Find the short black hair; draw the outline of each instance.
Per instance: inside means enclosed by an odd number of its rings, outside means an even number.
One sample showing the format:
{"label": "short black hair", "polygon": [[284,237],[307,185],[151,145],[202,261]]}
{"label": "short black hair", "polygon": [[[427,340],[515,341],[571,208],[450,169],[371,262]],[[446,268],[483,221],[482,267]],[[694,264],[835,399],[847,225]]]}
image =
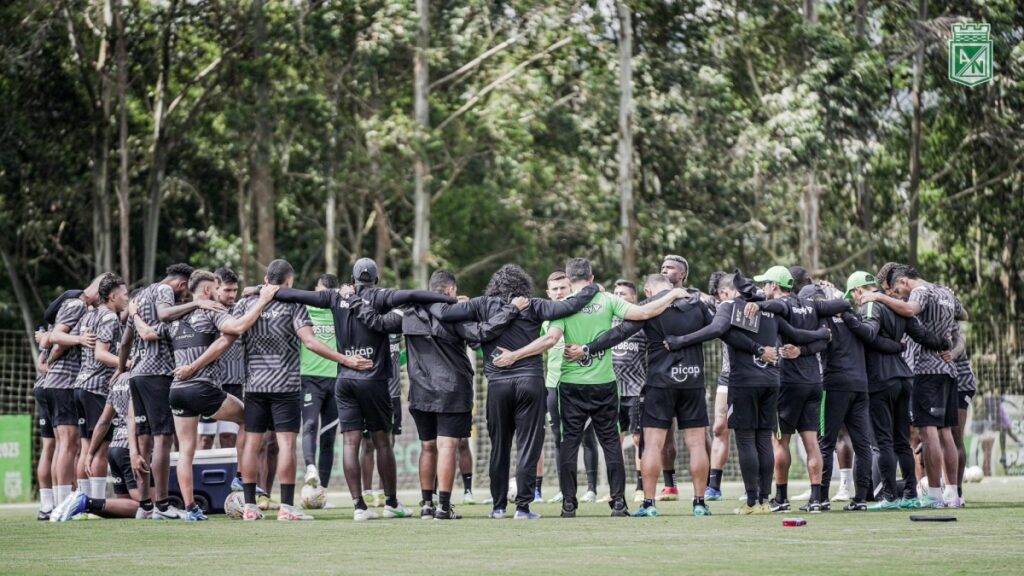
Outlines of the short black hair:
{"label": "short black hair", "polygon": [[576,282],[590,279],[593,275],[593,271],[590,263],[586,258],[571,258],[567,263],[565,273],[571,282]]}
{"label": "short black hair", "polygon": [[673,254],[669,254],[664,257],[663,261],[671,261],[676,262],[683,265],[684,269],[688,274],[689,268],[689,264],[687,260],[682,256]]}
{"label": "short black hair", "polygon": [[716,284],[715,293],[724,289],[739,289],[736,285],[737,275],[734,273],[723,273]]}
{"label": "short black hair", "polygon": [[235,272],[229,268],[225,267],[222,267],[215,270],[214,274],[219,278],[222,284],[235,284],[239,283],[239,279]]}
{"label": "short black hair", "polygon": [[101,304],[107,302],[111,294],[119,287],[125,285],[124,280],[117,274],[108,272],[102,275],[98,287],[98,293]]}
{"label": "short black hair", "polygon": [[282,285],[290,277],[294,276],[294,270],[290,263],[283,259],[275,259],[267,266],[266,276],[268,283],[272,285]]}
{"label": "short black hair", "polygon": [[188,281],[195,269],[194,267],[185,263],[176,263],[178,264],[173,264],[167,267],[165,271],[166,277],[177,277]]}
{"label": "short black hair", "polygon": [[635,283],[629,280],[625,279],[619,279],[614,282],[614,287],[621,287],[619,286],[625,287],[631,290],[635,294],[637,294],[637,289]]}
{"label": "short black hair", "polygon": [[921,277],[918,271],[915,267],[908,265],[898,265],[889,273],[890,285],[895,282],[903,278],[914,279],[920,279]]}
{"label": "short black hair", "polygon": [[719,284],[722,278],[728,274],[723,271],[716,271],[711,274],[709,278],[708,289],[708,294],[713,295],[717,294]]}
{"label": "short black hair", "polygon": [[891,286],[892,278],[891,280],[892,272],[898,267],[903,265],[899,263],[890,261],[883,264],[876,275],[876,279],[885,286]]}
{"label": "short black hair", "polygon": [[532,279],[526,271],[516,264],[505,264],[492,275],[485,290],[485,295],[491,297],[497,297],[505,301],[509,301],[517,296],[531,297],[533,289],[532,284]]}
{"label": "short black hair", "polygon": [[202,269],[198,269],[193,272],[188,281],[188,287],[190,292],[195,293],[200,284],[207,282],[218,282],[218,276],[211,272]]}
{"label": "short black hair", "polygon": [[322,286],[326,289],[336,289],[340,287],[340,282],[337,276],[333,274],[326,273],[320,276],[318,280],[318,284]]}
{"label": "short black hair", "polygon": [[793,279],[793,285],[791,289],[792,292],[797,293],[804,287],[811,284],[811,276],[808,270],[801,266],[791,266],[789,269],[791,275]]}
{"label": "short black hair", "polygon": [[457,287],[456,277],[450,272],[446,270],[440,269],[433,272],[429,281],[429,289],[434,292],[441,293],[452,287]]}

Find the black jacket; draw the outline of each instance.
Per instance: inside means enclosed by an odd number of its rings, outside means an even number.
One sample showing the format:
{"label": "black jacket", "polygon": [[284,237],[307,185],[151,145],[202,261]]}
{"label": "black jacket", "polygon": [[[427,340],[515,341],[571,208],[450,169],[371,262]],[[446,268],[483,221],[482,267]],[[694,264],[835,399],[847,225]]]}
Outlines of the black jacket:
{"label": "black jacket", "polygon": [[944,351],[949,349],[950,344],[925,328],[917,318],[906,318],[897,314],[881,302],[871,302],[862,307],[860,311],[865,319],[878,323],[878,338],[866,346],[866,357],[869,392],[877,392],[887,389],[896,379],[913,378],[914,375],[901,353],[902,347],[895,350],[884,340],[901,342],[905,334],[926,348]]}
{"label": "black jacket", "polygon": [[[759,303],[761,309],[781,316],[795,328],[806,330],[814,330],[820,327],[820,319],[851,310],[850,304],[845,300],[818,300],[802,299],[795,295],[789,294],[784,297]],[[828,344],[827,340],[818,340],[800,347],[800,354],[797,358],[780,360],[781,368],[780,380],[783,386],[822,386],[822,375],[817,353],[824,351]],[[793,343],[784,338],[783,343]]]}

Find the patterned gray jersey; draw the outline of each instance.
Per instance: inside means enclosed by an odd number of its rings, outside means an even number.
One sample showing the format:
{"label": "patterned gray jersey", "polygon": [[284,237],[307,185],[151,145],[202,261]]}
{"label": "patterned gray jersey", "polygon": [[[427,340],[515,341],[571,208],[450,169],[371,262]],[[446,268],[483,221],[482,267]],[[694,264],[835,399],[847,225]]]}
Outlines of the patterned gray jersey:
{"label": "patterned gray jersey", "polygon": [[[619,396],[630,397],[639,396],[646,381],[647,365],[647,339],[644,331],[640,330],[611,349],[613,368],[619,387]],[[613,316],[612,323],[613,328],[622,323],[621,319]]]}
{"label": "patterned gray jersey", "polygon": [[[170,342],[176,368],[184,367],[196,361],[219,336],[219,328],[231,317],[226,313],[197,309],[181,318],[166,324],[161,324],[158,333]],[[205,383],[220,387],[223,380],[220,362],[212,362],[183,382],[176,374],[170,387],[178,388],[200,383]]]}
{"label": "patterned gray jersey", "polygon": [[401,334],[389,334],[390,357],[393,369],[392,376],[389,382],[389,392],[391,398],[396,398],[401,396],[401,367],[400,363],[401,353]]}
{"label": "patterned gray jersey", "polygon": [[[136,332],[133,342],[133,352],[134,364],[131,372],[132,376],[145,375],[170,375],[173,368],[173,357],[168,342],[162,338],[154,341],[145,341]],[[157,312],[158,304],[167,304],[172,306],[176,303],[173,290],[170,286],[160,283],[156,283],[140,291],[136,298],[139,302],[139,314],[147,324],[155,329],[161,324]]]}
{"label": "patterned gray jersey", "polygon": [[110,388],[107,398],[107,404],[112,406],[116,414],[111,424],[113,428],[113,437],[110,444],[110,448],[128,448],[128,407],[131,400],[129,386],[130,374],[122,373]]}
{"label": "patterned gray jersey", "polygon": [[[49,370],[42,385],[44,388],[59,389],[72,389],[80,368],[81,352],[79,345],[67,349],[64,353]],[[62,303],[55,322],[55,326],[64,325],[70,328],[69,334],[78,336],[80,322],[88,310],[84,301],[79,298],[69,298]]]}
{"label": "patterned gray jersey", "polygon": [[[313,326],[305,305],[279,302],[275,300],[267,305],[256,322],[242,337],[245,354],[246,376],[244,392],[278,393],[301,390],[300,367],[300,341],[296,334],[303,326]],[[240,314],[244,315],[249,308],[258,304],[258,297],[249,297],[238,303]]]}
{"label": "patterned gray jersey", "polygon": [[972,368],[970,358],[966,351],[954,360],[954,366],[957,372],[957,377],[958,391],[963,392],[973,392],[977,390],[977,383],[975,374]]}
{"label": "patterned gray jersey", "polygon": [[[37,374],[33,388],[42,386],[43,382],[45,381],[46,375],[45,373],[39,373],[37,369]],[[42,362],[45,362],[49,354],[49,348],[40,348],[40,354],[37,358]],[[53,326],[48,326],[46,331],[51,331]]]}
{"label": "patterned gray jersey", "polygon": [[[240,385],[244,383],[245,379],[245,368],[243,342],[241,338],[237,338],[231,346],[220,358],[217,362],[220,364],[223,377],[223,384],[230,385]],[[236,318],[240,317],[238,304],[237,303],[228,310],[228,314]]]}
{"label": "patterned gray jersey", "polygon": [[730,363],[728,346],[722,346],[722,365],[718,381],[718,385],[728,387],[730,378]]}
{"label": "patterned gray jersey", "polygon": [[[921,303],[922,310],[917,316],[927,330],[943,339],[958,329],[957,319],[962,313],[959,301],[951,290],[943,286],[930,283],[925,283],[911,291],[908,301]],[[956,378],[957,371],[954,365],[943,360],[940,352],[924,348],[913,340],[909,340],[904,355],[909,367],[917,374],[943,374]]]}
{"label": "patterned gray jersey", "polygon": [[[96,335],[96,346],[102,343],[107,345],[111,354],[117,356],[123,329],[119,316],[114,312],[105,306],[101,306],[86,314],[80,322],[81,332],[90,331]],[[115,368],[99,362],[96,358],[95,349],[83,347],[81,368],[75,383],[75,388],[106,396],[110,385],[110,378],[114,375]]]}

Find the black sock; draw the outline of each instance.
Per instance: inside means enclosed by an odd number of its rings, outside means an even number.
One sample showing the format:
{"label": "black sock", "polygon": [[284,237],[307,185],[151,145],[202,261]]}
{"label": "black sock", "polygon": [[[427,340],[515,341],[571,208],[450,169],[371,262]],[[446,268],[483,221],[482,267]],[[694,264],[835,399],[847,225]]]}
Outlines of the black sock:
{"label": "black sock", "polygon": [[148,512],[153,510],[154,506],[153,501],[147,498],[141,501],[139,505],[141,509]]}
{"label": "black sock", "polygon": [[473,474],[462,474],[462,478],[464,486],[464,492],[472,492],[472,482]]}
{"label": "black sock", "polygon": [[723,472],[723,470],[719,469],[712,469],[710,472],[710,479],[708,484],[710,488],[720,491]]}
{"label": "black sock", "polygon": [[639,472],[637,472],[636,481],[636,490],[638,491],[642,491],[643,489],[643,485],[642,474]]}
{"label": "black sock", "polygon": [[810,502],[816,502],[821,503],[822,484],[811,484],[811,491]]}
{"label": "black sock", "polygon": [[295,484],[294,483],[290,484],[280,484],[281,496],[281,504],[292,506],[294,505],[294,498]]}
{"label": "black sock", "polygon": [[440,506],[442,510],[447,511],[451,509],[451,492],[440,491],[439,496]]}
{"label": "black sock", "polygon": [[645,508],[654,507],[656,502],[652,499],[645,499],[643,502],[642,507]]}
{"label": "black sock", "polygon": [[358,496],[354,501],[354,508],[360,510],[368,510],[367,506],[362,496]]}
{"label": "black sock", "polygon": [[392,495],[390,496],[386,496],[386,505],[395,508],[398,506],[397,496],[396,495]]}
{"label": "black sock", "polygon": [[536,478],[536,482],[535,489],[537,492],[541,492],[543,483],[543,476],[537,476]]}
{"label": "black sock", "polygon": [[421,490],[421,494],[422,500],[425,504],[433,502],[433,490]]}
{"label": "black sock", "polygon": [[87,497],[86,502],[85,511],[88,513],[96,513],[102,511],[105,505],[106,500],[97,498],[96,499]]}
{"label": "black sock", "polygon": [[243,492],[244,500],[246,504],[256,504],[256,482],[250,483],[243,483]]}
{"label": "black sock", "polygon": [[788,501],[788,484],[777,484],[776,499],[777,502],[784,502]]}
{"label": "black sock", "polygon": [[597,472],[595,471],[586,471],[588,491],[596,492]]}
{"label": "black sock", "polygon": [[241,473],[240,471],[236,471],[235,478],[236,478],[241,481],[242,477]]}
{"label": "black sock", "polygon": [[693,506],[695,507],[699,505],[703,505],[702,506],[706,505],[704,497],[700,496],[693,498]]}
{"label": "black sock", "polygon": [[963,492],[962,488],[962,484],[958,484],[957,489],[959,499],[960,498],[962,498]]}
{"label": "black sock", "polygon": [[166,512],[168,508],[170,503],[169,499],[156,500],[155,505],[158,510],[162,512]]}
{"label": "black sock", "polygon": [[676,487],[675,469],[666,469],[663,473],[665,487]]}

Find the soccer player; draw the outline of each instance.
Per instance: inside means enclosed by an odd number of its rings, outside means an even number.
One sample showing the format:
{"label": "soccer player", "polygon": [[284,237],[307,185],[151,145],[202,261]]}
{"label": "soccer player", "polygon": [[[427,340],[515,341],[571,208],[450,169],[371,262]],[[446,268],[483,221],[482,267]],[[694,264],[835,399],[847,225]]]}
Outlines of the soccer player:
{"label": "soccer player", "polygon": [[[334,448],[338,424],[338,412],[334,394],[334,383],[337,377],[337,364],[302,347],[300,373],[303,391],[302,420],[302,448],[306,467],[305,484],[313,487],[328,486],[334,462]],[[329,310],[313,307],[307,307],[315,335],[328,349],[337,350],[337,344],[333,316]],[[334,274],[325,274],[318,279],[315,291],[336,290],[340,287],[339,279]],[[316,456],[319,447],[319,462]]]}
{"label": "soccer player", "polygon": [[[401,334],[388,334],[390,355],[394,371],[387,383],[392,406],[392,424],[389,436],[389,442],[393,450],[396,436],[402,434],[401,373],[401,367],[405,365],[405,357],[401,349]],[[360,454],[360,464],[362,472],[363,497],[368,506],[381,507],[385,505],[385,499],[383,487],[383,481],[378,469],[379,490],[371,490],[376,460],[376,450],[369,430],[364,430]],[[398,321],[395,330],[399,329],[402,322]]]}
{"label": "soccer player", "polygon": [[[677,455],[676,437],[677,433],[677,424],[673,423],[671,429],[666,437],[662,451],[662,464],[664,479],[664,486],[658,497],[659,500],[670,501],[678,500],[679,496],[678,486],[676,485],[675,462]],[[689,262],[680,255],[669,254],[664,257],[660,273],[666,277],[674,288],[685,288],[685,283],[687,279],[689,270]]]}
{"label": "soccer player", "polygon": [[[200,436],[199,449],[209,449],[213,447],[215,439],[219,439],[220,448],[235,448],[237,453],[237,461],[241,462],[241,437],[244,433],[239,424],[227,421],[213,421],[201,416],[199,426]],[[243,394],[244,362],[241,339],[235,339],[234,343],[218,360],[224,380],[221,386],[224,392],[241,400]],[[238,299],[239,283],[237,275],[230,268],[222,267],[213,271],[219,281],[214,299],[234,315],[232,308]],[[236,472],[236,478],[232,483],[232,488],[241,491],[240,473]]]}
{"label": "soccer player", "polygon": [[[612,517],[629,516],[628,507],[624,497],[625,472],[618,428],[618,390],[610,354],[599,352],[591,356],[586,345],[611,328],[612,318],[642,321],[655,317],[666,309],[672,301],[687,294],[679,287],[642,306],[633,305],[606,293],[598,293],[587,305],[574,315],[554,321],[548,326],[548,339],[565,338],[567,355],[574,344],[581,345],[582,357],[577,361],[563,362],[558,388],[559,409],[562,431],[562,447],[559,454],[559,481],[563,498],[561,516],[565,518],[575,517],[578,505],[576,479],[578,452],[587,423],[591,421],[605,457],[610,490]],[[582,258],[573,258],[566,263],[566,274],[576,293],[594,281],[590,262]],[[511,353],[516,359],[530,352],[531,347]]]}
{"label": "soccer player", "polygon": [[[727,346],[722,346],[721,367],[715,393],[714,408],[714,420],[712,424],[712,437],[710,455],[710,471],[708,485],[705,494],[705,501],[717,501],[722,498],[721,483],[728,456],[730,444],[730,432],[727,418],[729,373],[730,365]],[[708,290],[709,297],[704,300],[713,310],[717,310],[718,296],[718,282],[727,274],[723,271],[715,271],[710,275]]]}
{"label": "soccer player", "polygon": [[[798,344],[807,344],[829,336],[824,329],[808,332],[794,328],[782,318],[768,312],[762,312],[757,329],[745,340],[726,339],[730,363],[728,398],[728,424],[735,434],[741,472],[745,486],[746,500],[736,511],[739,515],[760,514],[771,514],[767,502],[770,490],[774,465],[774,456],[770,437],[777,429],[777,410],[780,375],[777,350],[780,335]],[[721,277],[717,286],[720,303],[711,324],[697,331],[683,336],[668,336],[664,344],[674,351],[699,344],[709,339],[727,337],[731,331],[733,312],[738,313],[749,302],[758,299],[754,286],[738,272]]]}
{"label": "soccer player", "polygon": [[[636,474],[636,489],[633,502],[643,501],[643,490],[640,447],[641,417],[640,397],[646,379],[647,357],[647,338],[641,330],[612,348],[612,363],[619,389],[619,417],[620,441],[624,446],[626,434],[630,434],[633,443]],[[613,295],[631,304],[637,304],[638,300],[636,285],[629,280],[621,279],[616,281],[613,290]],[[613,318],[613,330],[624,322],[620,319]],[[649,298],[654,294],[645,294]]]}
{"label": "soccer player", "polygon": [[37,521],[49,521],[51,511],[57,504],[54,499],[52,465],[55,448],[54,429],[51,419],[47,410],[42,385],[47,372],[46,360],[49,352],[49,347],[42,347],[43,338],[48,339],[49,328],[45,330],[41,328],[36,334],[37,343],[41,346],[36,365],[37,375],[33,389],[33,393],[37,407],[38,434],[41,442],[39,459],[36,470],[36,476],[40,494],[40,505],[37,515]]}
{"label": "soccer player", "polygon": [[[787,342],[780,352],[782,356],[778,408],[779,434],[772,437],[775,460],[774,475],[777,495],[768,502],[772,512],[788,512],[791,508],[788,496],[788,479],[791,462],[790,441],[793,434],[798,434],[806,450],[808,475],[813,490],[807,507],[810,511],[815,503],[820,504],[820,492],[822,468],[822,458],[818,443],[822,394],[822,378],[818,356],[827,346],[827,341],[819,340],[802,347]],[[796,329],[815,330],[819,325],[819,319],[849,311],[851,305],[845,300],[802,300],[793,292],[793,277],[789,269],[783,266],[774,266],[761,275],[754,277],[754,281],[762,283],[767,300],[754,303],[747,307],[756,311],[765,310],[780,316]]]}
{"label": "soccer player", "polygon": [[[287,289],[278,292],[276,299],[282,302],[293,302],[331,310],[334,318],[336,339],[345,350],[346,358],[354,358],[358,364],[347,362],[339,367],[335,391],[344,446],[344,466],[346,481],[355,504],[354,521],[373,519],[377,515],[369,510],[362,494],[362,477],[358,451],[364,430],[369,430],[377,452],[377,464],[384,488],[386,500],[383,515],[388,518],[411,517],[411,511],[398,502],[396,491],[396,468],[390,433],[394,425],[393,408],[387,384],[395,370],[391,357],[387,330],[382,324],[384,317],[380,314],[398,306],[416,303],[424,304],[455,302],[452,298],[428,291],[416,290],[403,291],[380,288],[377,264],[371,259],[362,257],[353,267],[354,293],[344,298],[338,291],[315,292]],[[287,452],[282,444],[281,453]]]}
{"label": "soccer player", "polygon": [[[542,354],[554,346],[561,336],[549,334],[538,338],[543,321],[557,319],[577,312],[597,293],[598,285],[591,284],[574,296],[558,302],[531,297],[530,305],[522,311],[496,339],[484,343],[484,369],[488,382],[486,414],[491,447],[489,466],[493,507],[489,518],[505,519],[508,499],[511,447],[515,438],[518,457],[516,474],[515,519],[530,520],[541,518],[529,508],[535,497],[537,461],[543,448],[544,430],[545,392]],[[521,267],[507,263],[493,274],[483,296],[432,311],[440,319],[451,322],[466,321],[488,322],[516,297],[530,297],[532,290],[532,279]]]}
{"label": "soccer player", "polygon": [[[65,298],[60,305],[47,340],[50,347],[47,373],[41,385],[45,409],[54,428],[55,448],[53,460],[54,501],[58,504],[63,503],[72,492],[72,487],[76,480],[75,473],[76,458],[80,447],[77,407],[74,396],[74,383],[80,368],[81,348],[95,345],[95,334],[81,333],[79,325],[89,307],[98,303],[99,276],[79,296]],[[84,485],[77,488],[84,491]]]}
{"label": "soccer player", "polygon": [[[102,439],[95,456],[96,462],[86,460],[94,429],[104,408],[111,379],[118,364],[118,348],[122,334],[121,316],[128,304],[127,291],[124,281],[117,274],[107,273],[102,275],[98,286],[99,306],[84,315],[79,325],[82,333],[93,334],[96,339],[92,347],[83,347],[81,366],[75,385],[75,396],[79,419],[81,449],[78,464],[78,479],[87,479],[90,468],[107,463],[106,447],[109,439]],[[106,490],[106,476],[88,480],[85,487],[79,485],[79,491],[93,498],[104,498]]]}
{"label": "soccer player", "polygon": [[[941,489],[942,473],[944,469],[947,486],[956,486],[959,455],[952,431],[959,423],[956,372],[956,366],[944,358],[942,352],[928,349],[914,342],[910,342],[904,354],[915,373],[911,402],[913,425],[917,428],[923,445],[922,454],[929,481],[928,495],[919,498],[923,508],[943,508],[946,504]],[[927,330],[941,338],[952,338],[958,330],[957,319],[966,317],[959,301],[950,289],[924,280],[914,267],[897,265],[887,276],[887,282],[899,299],[873,292],[864,296],[865,302],[877,301],[885,304],[895,312],[906,317],[917,316]]]}

